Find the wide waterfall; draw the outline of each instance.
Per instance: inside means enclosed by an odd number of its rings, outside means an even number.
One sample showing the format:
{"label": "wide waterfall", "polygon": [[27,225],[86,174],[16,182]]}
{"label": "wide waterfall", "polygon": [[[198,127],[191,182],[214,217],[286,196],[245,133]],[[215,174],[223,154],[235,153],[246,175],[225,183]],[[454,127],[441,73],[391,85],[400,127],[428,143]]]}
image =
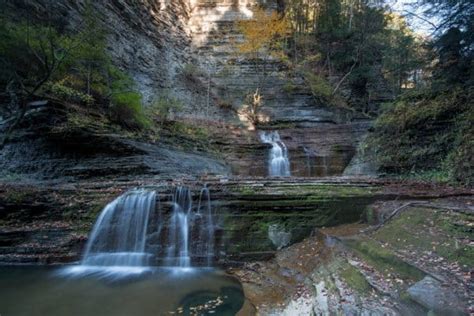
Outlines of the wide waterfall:
{"label": "wide waterfall", "polygon": [[88,274],[92,273],[107,274],[120,274],[140,273],[159,263],[167,267],[190,268],[194,262],[200,266],[211,266],[214,256],[215,233],[214,216],[212,210],[209,190],[206,186],[200,191],[199,199],[194,199],[198,202],[193,204],[193,195],[190,188],[180,186],[175,189],[171,203],[171,211],[164,213],[155,191],[140,189],[132,190],[122,195],[107,205],[100,214],[91,233],[80,265],[67,269],[67,273],[78,274]]}
{"label": "wide waterfall", "polygon": [[268,164],[269,172],[269,176],[284,177],[291,176],[289,158],[288,154],[288,150],[284,143],[281,141],[279,133],[275,131],[270,132],[260,132],[260,138],[262,142],[272,145]]}
{"label": "wide waterfall", "polygon": [[146,244],[148,223],[150,216],[156,209],[156,193],[153,191],[139,190],[134,190],[126,193],[116,199],[105,207],[96,222],[89,238],[81,265],[86,266],[119,266],[138,267],[149,265],[148,260],[152,255],[145,252]]}

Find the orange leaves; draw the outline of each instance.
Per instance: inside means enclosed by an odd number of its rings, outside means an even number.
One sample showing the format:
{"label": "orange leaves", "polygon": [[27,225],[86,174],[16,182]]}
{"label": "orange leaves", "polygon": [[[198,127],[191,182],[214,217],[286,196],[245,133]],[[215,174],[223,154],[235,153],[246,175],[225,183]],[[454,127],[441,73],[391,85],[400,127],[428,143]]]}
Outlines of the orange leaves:
{"label": "orange leaves", "polygon": [[285,36],[288,30],[288,23],[286,19],[282,17],[276,12],[268,13],[263,9],[258,8],[254,10],[253,18],[249,20],[242,20],[237,22],[239,29],[244,36],[245,40],[237,47],[241,53],[257,53],[262,50],[268,50],[270,51],[278,48],[278,40]]}

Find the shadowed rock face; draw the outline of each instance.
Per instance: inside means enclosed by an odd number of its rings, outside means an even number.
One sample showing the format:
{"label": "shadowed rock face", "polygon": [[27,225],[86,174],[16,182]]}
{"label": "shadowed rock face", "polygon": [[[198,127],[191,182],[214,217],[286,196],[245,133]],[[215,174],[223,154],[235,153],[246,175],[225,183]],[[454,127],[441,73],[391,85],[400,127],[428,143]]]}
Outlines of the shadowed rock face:
{"label": "shadowed rock face", "polygon": [[[187,1],[161,1],[147,0],[141,1],[125,0],[117,1],[92,1],[95,11],[100,15],[109,34],[109,51],[115,63],[118,67],[127,71],[135,80],[146,101],[152,100],[161,88],[171,87],[186,94],[186,89],[176,78],[176,74],[184,63],[190,59],[189,50],[189,38],[186,26],[189,8]],[[81,25],[86,0],[60,0],[56,1],[34,0],[9,0],[5,5],[16,16],[28,17],[40,20],[52,15],[54,21],[62,28],[74,30]]]}
{"label": "shadowed rock face", "polygon": [[23,123],[0,153],[0,178],[9,181],[39,181],[46,180],[61,183],[87,179],[93,181],[97,179],[112,178],[116,180],[150,177],[188,176],[210,174],[226,175],[230,172],[228,167],[213,155],[203,152],[187,151],[161,143],[126,135],[123,130],[117,130],[105,128],[99,124],[88,122],[78,127],[69,126],[67,119],[59,105],[50,104],[33,113],[28,113]]}
{"label": "shadowed rock face", "polygon": [[[9,144],[0,152],[0,166],[2,170],[0,175],[8,180],[13,180],[22,178],[33,180],[53,180],[60,182],[81,179],[92,179],[100,177],[129,178],[137,178],[144,174],[148,177],[157,176],[186,176],[210,174],[224,175],[229,173],[228,167],[218,160],[208,156],[186,152],[153,144],[121,139],[119,135],[109,135],[103,138],[97,135],[92,143],[76,143],[77,146],[83,146],[83,152],[77,147],[73,151],[69,148],[65,148],[60,144],[42,139],[35,139]],[[68,138],[69,142],[82,141],[81,139]],[[101,148],[101,142],[108,143]]]}

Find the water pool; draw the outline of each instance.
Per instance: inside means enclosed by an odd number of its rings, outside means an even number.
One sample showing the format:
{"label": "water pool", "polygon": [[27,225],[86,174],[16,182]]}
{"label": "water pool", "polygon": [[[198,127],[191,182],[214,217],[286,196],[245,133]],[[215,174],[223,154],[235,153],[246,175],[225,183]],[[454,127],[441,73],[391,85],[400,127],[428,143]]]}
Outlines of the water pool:
{"label": "water pool", "polygon": [[74,273],[74,267],[58,268],[34,267],[0,267],[0,315],[5,316],[67,316],[72,315],[89,316],[113,316],[182,315],[235,315],[245,302],[241,285],[236,279],[216,269],[197,269],[193,268],[183,269],[151,268],[135,273],[116,273],[90,270],[86,273]]}

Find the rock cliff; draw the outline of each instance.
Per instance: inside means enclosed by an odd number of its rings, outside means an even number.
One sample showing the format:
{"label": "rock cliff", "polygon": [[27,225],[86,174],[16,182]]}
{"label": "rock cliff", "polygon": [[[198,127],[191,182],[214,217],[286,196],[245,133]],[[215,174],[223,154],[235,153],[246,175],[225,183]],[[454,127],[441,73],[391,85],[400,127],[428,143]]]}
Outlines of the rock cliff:
{"label": "rock cliff", "polygon": [[[197,155],[174,154],[174,145],[163,138],[158,148],[146,145],[147,141],[127,155],[127,150],[121,151],[120,158],[106,156],[118,151],[106,149],[109,145],[114,147],[118,138],[84,132],[80,140],[73,135],[64,135],[60,137],[62,143],[75,143],[79,148],[88,147],[83,141],[95,139],[107,154],[82,155],[84,149],[77,152],[73,149],[66,152],[49,139],[27,124],[2,154],[3,169],[9,174],[26,173],[19,169],[23,163],[14,157],[25,156],[38,160],[35,167],[42,174],[73,169],[83,174],[124,174],[128,173],[177,174],[180,161],[194,161],[186,171],[192,174],[216,173],[244,175],[265,176],[269,145],[262,144],[256,131],[248,131],[240,113],[247,95],[255,90],[257,82],[261,82],[261,91],[264,102],[262,113],[268,120],[258,128],[278,130],[289,151],[292,176],[321,176],[340,175],[354,156],[358,142],[371,123],[358,119],[343,109],[332,108],[315,100],[301,78],[291,73],[282,61],[275,59],[268,61],[253,61],[249,57],[236,54],[236,45],[244,40],[235,23],[240,19],[250,19],[255,1],[198,1],[141,1],[121,0],[112,2],[102,1],[92,3],[108,28],[109,51],[115,64],[133,77],[146,102],[150,102],[159,95],[170,93],[185,105],[175,119],[179,121],[184,119],[208,129],[210,143],[214,144],[216,151],[222,153],[220,162],[209,162],[208,158],[194,159]],[[41,0],[5,1],[5,11],[13,15],[39,19],[52,16],[66,29],[73,31],[80,27],[85,1],[64,0],[53,2]],[[266,70],[265,80],[261,80],[260,68],[264,62]],[[271,1],[264,1],[267,8],[272,11],[277,5]],[[44,124],[47,130],[49,122],[38,122],[35,118],[35,124]],[[289,83],[297,88],[288,90]],[[220,128],[214,128],[215,123],[220,124]],[[48,169],[43,163],[52,164]],[[224,162],[230,167],[221,167]],[[70,176],[68,171],[63,175]]]}

